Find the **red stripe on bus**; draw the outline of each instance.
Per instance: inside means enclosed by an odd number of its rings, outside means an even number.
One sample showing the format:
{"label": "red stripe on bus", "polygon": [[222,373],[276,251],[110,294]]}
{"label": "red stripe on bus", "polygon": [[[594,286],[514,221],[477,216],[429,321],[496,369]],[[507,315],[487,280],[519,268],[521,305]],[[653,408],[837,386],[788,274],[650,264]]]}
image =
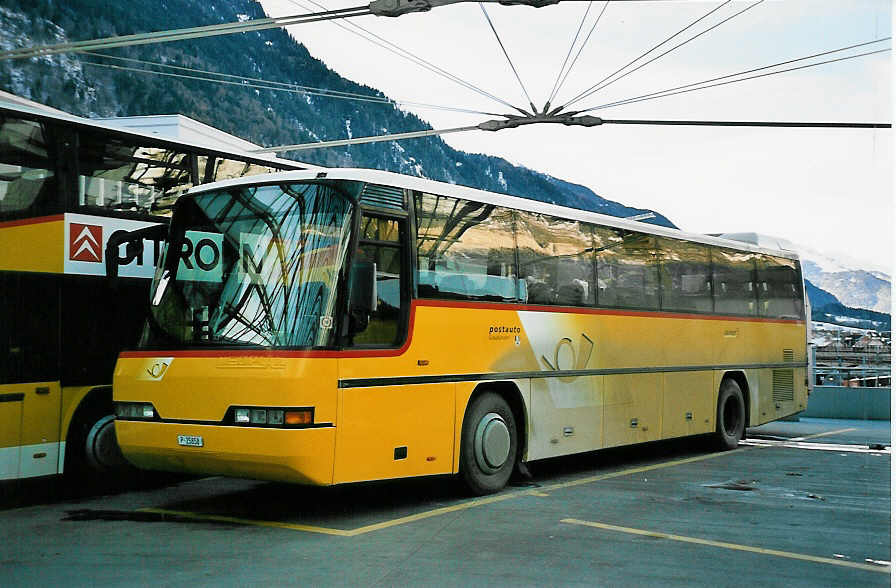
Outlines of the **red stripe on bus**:
{"label": "red stripe on bus", "polygon": [[64,214],[57,214],[59,215],[54,215],[39,217],[35,217],[4,222],[0,222],[0,229],[18,226],[21,226],[33,224],[37,224],[60,221],[64,220]]}
{"label": "red stripe on bus", "polygon": [[476,309],[575,313],[588,314],[711,320],[721,320],[794,324],[803,324],[803,321],[786,319],[771,319],[755,317],[738,317],[719,315],[680,314],[673,313],[568,307],[539,306],[516,304],[469,302],[465,301],[423,300],[412,300],[408,330],[409,335],[402,347],[395,349],[347,350],[339,351],[312,350],[308,351],[280,350],[233,350],[221,349],[199,350],[155,350],[125,351],[120,353],[119,358],[157,358],[163,356],[201,358],[241,357],[302,358],[361,358],[396,357],[404,354],[409,348],[412,341],[417,307],[446,307]]}

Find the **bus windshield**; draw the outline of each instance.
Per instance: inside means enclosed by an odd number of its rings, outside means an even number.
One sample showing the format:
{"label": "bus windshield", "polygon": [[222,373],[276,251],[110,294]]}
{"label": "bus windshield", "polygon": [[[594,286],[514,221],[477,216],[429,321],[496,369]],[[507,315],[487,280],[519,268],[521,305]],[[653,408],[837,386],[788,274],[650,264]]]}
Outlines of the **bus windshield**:
{"label": "bus windshield", "polygon": [[141,341],[142,348],[212,346],[246,346],[270,348],[323,347],[331,345],[335,334],[334,312],[351,234],[353,203],[344,191],[351,183],[300,183],[240,186],[183,197],[174,211],[167,249],[157,270],[152,289],[149,319]]}

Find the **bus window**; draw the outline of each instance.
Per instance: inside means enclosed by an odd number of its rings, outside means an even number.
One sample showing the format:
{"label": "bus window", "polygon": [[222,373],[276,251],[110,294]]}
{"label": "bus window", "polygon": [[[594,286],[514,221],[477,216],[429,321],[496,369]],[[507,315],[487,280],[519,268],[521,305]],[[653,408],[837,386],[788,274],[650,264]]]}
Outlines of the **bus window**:
{"label": "bus window", "polygon": [[390,346],[400,344],[405,307],[403,294],[404,286],[403,258],[401,244],[404,231],[402,220],[371,216],[364,214],[361,219],[361,233],[359,237],[359,247],[353,263],[374,263],[376,270],[376,289],[377,301],[376,308],[364,318],[353,314],[350,318],[351,345],[364,345]]}
{"label": "bus window", "polygon": [[674,239],[658,238],[658,247],[661,260],[660,267],[661,290],[662,294],[661,309],[666,310],[692,312],[711,312],[713,308],[711,292],[710,252],[708,246]]}
{"label": "bus window", "polygon": [[419,294],[425,298],[443,298],[474,300],[511,301],[519,300],[516,265],[516,247],[513,227],[515,214],[510,210],[487,204],[428,194],[418,194],[415,199],[416,204],[418,231],[417,245]]}
{"label": "bus window", "polygon": [[59,301],[58,282],[52,275],[0,272],[0,351],[0,384],[52,381],[59,380]]}
{"label": "bus window", "polygon": [[764,255],[757,257],[757,282],[759,301],[760,316],[776,318],[799,319],[803,318],[803,299],[799,263],[793,260]]}
{"label": "bus window", "polygon": [[599,285],[598,304],[604,306],[655,310],[659,308],[659,284],[655,238],[645,234],[624,231],[602,230],[595,233]]}
{"label": "bus window", "polygon": [[0,216],[30,216],[43,215],[60,212],[57,199],[57,183],[51,161],[52,154],[45,137],[44,127],[38,122],[16,118],[0,116]]}
{"label": "bus window", "polygon": [[731,250],[714,248],[712,252],[714,308],[716,313],[749,316],[757,316],[756,290],[754,280],[754,262],[755,254]]}
{"label": "bus window", "polygon": [[562,219],[536,213],[518,212],[517,217],[517,239],[520,269],[520,279],[526,283],[527,302],[534,304],[554,304],[566,306],[593,306],[595,298],[591,227],[581,222]]}
{"label": "bus window", "polygon": [[[218,181],[242,177],[249,175],[255,175],[267,173],[274,173],[280,171],[280,169],[251,162],[228,159],[218,159],[213,174],[214,181]],[[212,177],[212,171],[203,169],[201,171],[204,177]]]}
{"label": "bus window", "polygon": [[164,148],[139,146],[116,138],[85,132],[80,135],[78,206],[147,212],[166,208],[193,185],[190,170],[190,156],[185,153]]}

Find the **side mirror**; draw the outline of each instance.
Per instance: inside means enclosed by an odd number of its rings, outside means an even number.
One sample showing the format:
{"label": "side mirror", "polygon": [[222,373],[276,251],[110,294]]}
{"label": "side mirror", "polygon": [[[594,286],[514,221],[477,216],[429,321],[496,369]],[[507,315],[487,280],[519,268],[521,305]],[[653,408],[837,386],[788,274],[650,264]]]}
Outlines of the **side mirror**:
{"label": "side mirror", "polygon": [[350,303],[352,313],[358,313],[366,315],[375,311],[377,307],[376,276],[376,264],[371,262],[356,262],[351,266],[350,283],[351,292]]}

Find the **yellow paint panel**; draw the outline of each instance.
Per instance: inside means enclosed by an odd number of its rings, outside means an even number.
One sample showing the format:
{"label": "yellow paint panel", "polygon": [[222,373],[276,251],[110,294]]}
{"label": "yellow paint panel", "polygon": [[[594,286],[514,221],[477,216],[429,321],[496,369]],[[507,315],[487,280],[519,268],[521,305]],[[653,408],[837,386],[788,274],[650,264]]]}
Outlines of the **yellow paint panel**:
{"label": "yellow paint panel", "polygon": [[0,271],[18,271],[56,273],[63,273],[64,259],[64,221],[60,218],[52,221],[18,225],[0,225]]}
{"label": "yellow paint panel", "polygon": [[[662,387],[662,374],[633,374],[631,375],[612,375],[604,376],[604,447],[609,447],[656,440],[660,438],[660,415]],[[634,418],[638,421],[633,425]]]}
{"label": "yellow paint panel", "polygon": [[712,432],[714,408],[716,396],[712,372],[663,373],[663,393],[662,438],[670,438]]}
{"label": "yellow paint panel", "polygon": [[61,390],[58,382],[39,382],[19,385],[25,394],[23,410],[22,427],[22,444],[27,445],[56,442],[60,440],[59,435],[59,427],[61,400]]}
{"label": "yellow paint panel", "polygon": [[[340,398],[334,483],[447,473],[453,470],[454,392],[454,383],[343,389],[339,391]],[[396,458],[396,448],[406,448],[406,457]]]}

